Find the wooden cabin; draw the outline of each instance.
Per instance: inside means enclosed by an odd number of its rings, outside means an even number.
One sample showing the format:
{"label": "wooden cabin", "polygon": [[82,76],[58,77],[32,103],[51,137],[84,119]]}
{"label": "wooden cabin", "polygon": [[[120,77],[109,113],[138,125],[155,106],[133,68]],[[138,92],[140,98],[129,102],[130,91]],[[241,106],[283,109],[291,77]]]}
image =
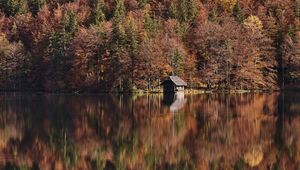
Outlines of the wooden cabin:
{"label": "wooden cabin", "polygon": [[170,77],[166,77],[163,81],[161,85],[163,85],[164,92],[171,92],[184,91],[184,90],[187,85],[187,83],[179,77],[177,76],[168,76]]}

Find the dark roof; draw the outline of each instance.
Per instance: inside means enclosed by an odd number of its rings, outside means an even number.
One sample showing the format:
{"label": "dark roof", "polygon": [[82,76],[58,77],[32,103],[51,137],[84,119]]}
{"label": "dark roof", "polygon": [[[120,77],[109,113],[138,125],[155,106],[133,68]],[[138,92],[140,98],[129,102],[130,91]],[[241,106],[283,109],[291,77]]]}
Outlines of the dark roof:
{"label": "dark roof", "polygon": [[187,86],[187,83],[179,77],[177,76],[170,76],[166,78],[165,78],[162,83],[163,84],[168,81],[172,81],[175,85],[180,86]]}

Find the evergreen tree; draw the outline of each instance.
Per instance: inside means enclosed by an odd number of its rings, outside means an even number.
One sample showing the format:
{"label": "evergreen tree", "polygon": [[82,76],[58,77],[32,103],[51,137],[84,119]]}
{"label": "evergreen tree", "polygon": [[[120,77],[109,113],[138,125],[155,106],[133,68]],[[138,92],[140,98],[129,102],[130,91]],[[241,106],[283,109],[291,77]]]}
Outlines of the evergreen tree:
{"label": "evergreen tree", "polygon": [[127,32],[128,40],[129,51],[130,55],[131,63],[130,68],[131,66],[131,86],[134,86],[134,77],[135,79],[134,71],[136,67],[137,58],[138,52],[138,43],[139,45],[138,38],[137,27],[135,21],[132,17],[129,17],[129,27]]}
{"label": "evergreen tree", "polygon": [[40,8],[42,8],[45,4],[46,6],[47,0],[28,0],[28,5],[31,12],[34,16],[37,15],[38,11],[39,13]]}
{"label": "evergreen tree", "polygon": [[145,11],[144,9],[144,26],[146,33],[147,36],[149,37],[153,37],[157,32],[159,30],[161,25],[160,24],[159,20],[158,20],[154,18],[153,19],[152,13],[151,13],[149,8],[146,7]]}
{"label": "evergreen tree", "polygon": [[[69,70],[68,61],[69,59],[67,53],[67,47],[70,40],[70,37],[66,30],[64,29],[60,31],[52,31],[49,38],[49,47],[48,45],[49,51],[49,66],[47,74],[49,80],[54,81],[54,83],[58,83],[59,81],[63,81],[65,77],[65,73]],[[59,88],[64,88],[64,87],[63,83]]]}
{"label": "evergreen tree", "polygon": [[188,0],[188,19],[190,22],[194,22],[195,19],[197,15],[197,10],[198,12],[195,0]]}
{"label": "evergreen tree", "polygon": [[25,0],[1,0],[0,3],[0,8],[2,8],[4,13],[8,16],[13,16],[19,14],[23,14],[28,12],[28,8],[27,1]]}
{"label": "evergreen tree", "polygon": [[185,22],[188,21],[188,11],[189,13],[188,8],[188,0],[180,0],[177,2],[179,2],[178,6],[179,10],[178,8],[179,14],[179,18],[178,18],[181,22]]}
{"label": "evergreen tree", "polygon": [[91,1],[92,13],[92,23],[97,24],[98,24],[106,20],[105,11],[105,4],[104,0],[91,0],[92,2]]}
{"label": "evergreen tree", "polygon": [[61,30],[57,31],[52,31],[49,38],[49,46],[48,44],[49,52],[49,67],[47,73],[49,81],[50,79],[58,89],[64,89],[66,86],[65,77],[66,73],[70,70],[70,57],[68,54],[68,47],[71,40],[77,31],[78,30],[78,26],[75,15],[70,11],[68,11],[64,16],[61,22]]}
{"label": "evergreen tree", "polygon": [[240,5],[240,1],[238,0],[233,10],[233,15],[234,15],[236,20],[241,23],[243,22],[245,18],[244,19],[244,14],[243,13]]}
{"label": "evergreen tree", "polygon": [[183,76],[184,72],[184,66],[183,68],[184,60],[184,59],[182,55],[177,48],[175,52],[173,55],[172,68],[173,66],[173,74],[179,76]]}
{"label": "evergreen tree", "polygon": [[140,8],[144,8],[148,1],[149,0],[139,0],[138,3],[138,4]]}
{"label": "evergreen tree", "polygon": [[124,20],[125,15],[125,11],[124,0],[116,0],[115,7],[113,15],[113,18],[114,22],[118,23],[122,22],[123,18]]}
{"label": "evergreen tree", "polygon": [[115,6],[115,8],[113,18],[113,40],[116,46],[125,44],[126,40],[126,34],[125,30],[124,25],[125,9],[124,2],[123,0],[117,0]]}
{"label": "evergreen tree", "polygon": [[169,7],[168,11],[169,13],[169,17],[175,19],[176,19],[178,14],[177,7],[176,3],[172,2]]}
{"label": "evergreen tree", "polygon": [[[125,26],[125,10],[124,1],[122,0],[117,0],[115,6],[115,8],[113,16],[113,23],[112,38],[110,50],[111,50],[110,59],[110,69],[111,74],[114,79],[114,81],[119,81],[119,83],[113,83],[115,84],[119,84],[119,90],[124,90],[123,85],[127,86],[128,87],[129,80],[127,76],[129,76],[129,75],[125,73],[128,71],[128,63],[129,61],[127,51],[127,38]],[[125,84],[124,80],[126,80]]]}
{"label": "evergreen tree", "polygon": [[62,21],[61,25],[63,30],[64,30],[69,34],[72,36],[74,36],[74,35],[78,30],[78,25],[77,20],[75,14],[71,11],[67,11],[62,20]]}

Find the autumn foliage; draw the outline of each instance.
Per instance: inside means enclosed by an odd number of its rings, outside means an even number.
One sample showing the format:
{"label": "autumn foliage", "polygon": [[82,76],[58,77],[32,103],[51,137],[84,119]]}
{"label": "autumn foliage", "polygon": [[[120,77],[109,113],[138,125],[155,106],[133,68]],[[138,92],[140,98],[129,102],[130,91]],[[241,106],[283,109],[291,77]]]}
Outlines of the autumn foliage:
{"label": "autumn foliage", "polygon": [[296,87],[300,80],[299,70],[300,60],[299,44],[300,40],[300,6],[298,1],[287,0],[263,1],[229,0],[166,0],[162,1],[148,0],[58,0],[1,0],[0,8],[0,88],[6,90],[21,90],[28,89],[54,91],[130,91],[136,89],[156,89],[164,77],[172,74],[180,76],[187,81],[190,87],[197,88],[230,89],[275,89],[287,87]]}

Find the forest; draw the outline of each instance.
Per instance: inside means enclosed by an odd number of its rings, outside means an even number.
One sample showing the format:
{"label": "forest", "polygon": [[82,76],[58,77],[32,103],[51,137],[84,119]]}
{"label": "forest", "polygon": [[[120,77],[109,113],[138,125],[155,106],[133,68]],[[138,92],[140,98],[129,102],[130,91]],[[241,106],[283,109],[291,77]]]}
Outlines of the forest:
{"label": "forest", "polygon": [[154,89],[158,88],[163,78],[170,75],[177,75],[183,78],[188,84],[189,88],[236,89],[274,89],[297,88],[300,81],[300,0],[0,0],[0,90],[37,90],[53,92],[71,91],[90,92],[128,91]]}

